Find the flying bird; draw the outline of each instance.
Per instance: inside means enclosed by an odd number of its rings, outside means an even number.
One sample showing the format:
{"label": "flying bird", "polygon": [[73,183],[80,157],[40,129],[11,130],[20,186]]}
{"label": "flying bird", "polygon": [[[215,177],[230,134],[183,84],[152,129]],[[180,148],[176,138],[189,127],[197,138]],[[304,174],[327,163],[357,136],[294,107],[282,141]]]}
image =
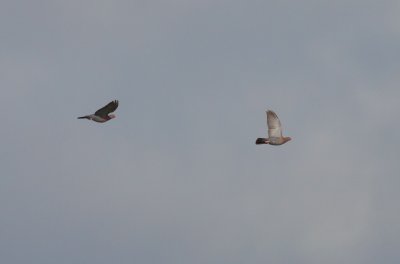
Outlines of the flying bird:
{"label": "flying bird", "polygon": [[117,101],[119,100],[114,100],[95,112],[94,114],[78,117],[78,119],[87,119],[92,120],[96,122],[103,123],[111,119],[115,118],[115,115],[111,114],[110,113],[114,112],[118,107],[119,102]]}
{"label": "flying bird", "polygon": [[292,139],[289,137],[283,137],[282,134],[282,129],[280,121],[278,117],[274,111],[268,110],[267,112],[266,110],[267,118],[268,134],[268,138],[257,138],[255,144],[259,145],[260,144],[281,145]]}

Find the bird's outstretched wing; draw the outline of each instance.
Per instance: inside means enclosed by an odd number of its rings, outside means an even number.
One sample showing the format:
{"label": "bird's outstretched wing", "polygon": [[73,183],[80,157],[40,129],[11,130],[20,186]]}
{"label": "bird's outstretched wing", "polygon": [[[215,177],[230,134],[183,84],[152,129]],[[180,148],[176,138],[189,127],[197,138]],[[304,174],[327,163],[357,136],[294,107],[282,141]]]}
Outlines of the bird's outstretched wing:
{"label": "bird's outstretched wing", "polygon": [[111,102],[107,104],[107,105],[100,109],[95,112],[95,115],[101,117],[107,117],[109,113],[111,113],[115,111],[118,107],[118,100],[115,100]]}
{"label": "bird's outstretched wing", "polygon": [[266,112],[267,116],[268,136],[271,138],[272,137],[282,137],[282,130],[280,121],[278,117],[275,112],[269,110]]}

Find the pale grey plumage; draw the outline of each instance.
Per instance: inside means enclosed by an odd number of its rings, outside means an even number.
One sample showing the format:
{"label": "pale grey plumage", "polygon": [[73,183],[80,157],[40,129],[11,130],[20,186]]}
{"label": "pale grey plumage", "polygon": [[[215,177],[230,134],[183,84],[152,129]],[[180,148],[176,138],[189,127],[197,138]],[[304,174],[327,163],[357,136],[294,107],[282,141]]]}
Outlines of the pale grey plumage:
{"label": "pale grey plumage", "polygon": [[78,117],[78,119],[88,119],[97,122],[102,123],[106,122],[111,119],[115,118],[115,115],[111,114],[110,113],[114,112],[118,107],[119,103],[118,100],[114,100],[95,112],[95,114],[88,115],[84,116]]}
{"label": "pale grey plumage", "polygon": [[269,138],[257,138],[256,143],[257,144],[281,145],[292,139],[289,137],[283,137],[282,134],[282,128],[281,123],[278,117],[275,112],[271,110],[267,110],[266,113],[267,117],[268,137]]}

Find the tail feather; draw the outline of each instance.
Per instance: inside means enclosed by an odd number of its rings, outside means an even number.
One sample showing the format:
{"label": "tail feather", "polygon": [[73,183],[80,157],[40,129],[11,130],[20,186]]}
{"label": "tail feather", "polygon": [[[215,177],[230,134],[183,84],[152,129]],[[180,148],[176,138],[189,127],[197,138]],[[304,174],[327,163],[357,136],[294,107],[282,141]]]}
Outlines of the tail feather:
{"label": "tail feather", "polygon": [[78,119],[90,119],[90,117],[88,116],[80,116],[82,117],[78,117]]}
{"label": "tail feather", "polygon": [[268,144],[268,140],[265,138],[257,138],[256,142],[254,143],[258,145],[261,144]]}

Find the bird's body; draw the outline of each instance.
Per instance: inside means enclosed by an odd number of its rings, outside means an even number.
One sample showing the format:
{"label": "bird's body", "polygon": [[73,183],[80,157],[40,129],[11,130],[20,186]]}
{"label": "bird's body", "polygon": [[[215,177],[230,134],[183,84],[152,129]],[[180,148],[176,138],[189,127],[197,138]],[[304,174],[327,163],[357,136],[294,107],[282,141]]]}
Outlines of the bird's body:
{"label": "bird's body", "polygon": [[292,139],[289,137],[283,137],[282,134],[282,127],[279,119],[275,112],[269,110],[266,112],[267,116],[268,136],[268,138],[257,138],[256,143],[257,145],[261,144],[280,145],[281,145]]}
{"label": "bird's body", "polygon": [[99,117],[101,116],[97,116],[93,114],[92,115],[82,116],[83,117],[78,117],[78,119],[88,119],[99,123],[103,123],[113,118],[110,117],[106,118]]}
{"label": "bird's body", "polygon": [[93,114],[84,116],[78,117],[78,119],[88,119],[96,122],[103,123],[115,118],[115,115],[111,114],[110,113],[114,112],[118,107],[119,102],[116,100],[114,100],[102,108],[98,110]]}

